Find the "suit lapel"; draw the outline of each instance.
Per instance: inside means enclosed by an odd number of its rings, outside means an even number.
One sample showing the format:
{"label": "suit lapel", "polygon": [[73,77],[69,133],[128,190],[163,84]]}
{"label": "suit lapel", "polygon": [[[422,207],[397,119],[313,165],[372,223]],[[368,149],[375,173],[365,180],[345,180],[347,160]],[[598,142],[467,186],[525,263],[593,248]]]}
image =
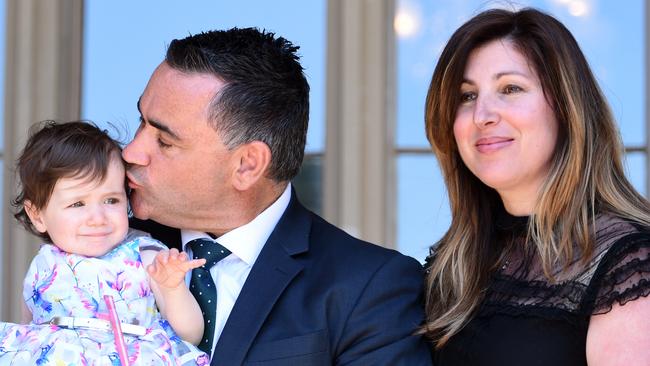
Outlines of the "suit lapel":
{"label": "suit lapel", "polygon": [[288,207],[269,238],[256,261],[239,295],[226,323],[223,331],[215,348],[212,366],[223,365],[238,365],[243,363],[245,357],[262,325],[278,299],[292,279],[302,270],[303,265],[291,256],[308,251],[308,238],[311,221],[310,214],[297,200],[294,191]]}

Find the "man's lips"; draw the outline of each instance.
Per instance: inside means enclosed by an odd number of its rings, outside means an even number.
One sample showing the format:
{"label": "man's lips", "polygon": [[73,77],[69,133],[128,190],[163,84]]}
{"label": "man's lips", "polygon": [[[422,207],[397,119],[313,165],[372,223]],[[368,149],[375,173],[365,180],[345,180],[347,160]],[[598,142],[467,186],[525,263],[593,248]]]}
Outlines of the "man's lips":
{"label": "man's lips", "polygon": [[129,188],[134,189],[140,187],[140,185],[134,181],[132,177],[127,173],[126,175],[127,179],[127,184]]}
{"label": "man's lips", "polygon": [[513,138],[505,137],[485,137],[487,138],[482,138],[476,141],[475,145],[478,151],[483,153],[487,153],[499,150],[510,145],[514,140]]}

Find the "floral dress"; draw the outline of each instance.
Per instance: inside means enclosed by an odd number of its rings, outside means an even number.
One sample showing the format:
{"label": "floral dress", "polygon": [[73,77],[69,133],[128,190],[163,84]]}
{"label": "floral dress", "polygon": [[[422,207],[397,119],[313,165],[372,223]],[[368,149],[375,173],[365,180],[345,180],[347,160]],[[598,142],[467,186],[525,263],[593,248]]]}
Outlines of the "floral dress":
{"label": "floral dress", "polygon": [[24,281],[23,294],[26,304],[33,316],[32,323],[25,325],[0,322],[0,365],[87,365],[91,366],[110,365],[120,365],[112,331],[93,328],[64,328],[50,323],[56,317],[94,318],[105,319],[102,315],[108,313],[103,295],[112,295],[120,322],[134,324],[146,328],[146,333],[140,336],[125,333],[124,337],[131,365],[205,365],[209,363],[208,356],[176,335],[167,321],[162,319],[156,308],[154,296],[149,286],[148,276],[140,258],[140,248],[149,247],[165,248],[162,244],[148,237],[129,235],[126,240],[102,257],[92,258],[64,252],[49,244],[44,244],[32,262]]}

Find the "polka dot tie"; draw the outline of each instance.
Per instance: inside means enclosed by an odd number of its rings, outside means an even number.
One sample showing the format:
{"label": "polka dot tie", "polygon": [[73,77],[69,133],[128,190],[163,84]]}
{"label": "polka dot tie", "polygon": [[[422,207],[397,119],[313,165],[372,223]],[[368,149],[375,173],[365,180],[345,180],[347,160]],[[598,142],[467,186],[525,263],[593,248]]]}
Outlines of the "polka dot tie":
{"label": "polka dot tie", "polygon": [[215,328],[216,310],[216,303],[217,295],[215,285],[209,270],[218,262],[230,254],[231,252],[223,246],[208,239],[196,239],[187,243],[192,251],[194,259],[205,258],[206,264],[193,270],[190,283],[190,291],[196,299],[202,311],[204,322],[204,331],[203,338],[198,346],[204,352],[211,354],[212,347]]}

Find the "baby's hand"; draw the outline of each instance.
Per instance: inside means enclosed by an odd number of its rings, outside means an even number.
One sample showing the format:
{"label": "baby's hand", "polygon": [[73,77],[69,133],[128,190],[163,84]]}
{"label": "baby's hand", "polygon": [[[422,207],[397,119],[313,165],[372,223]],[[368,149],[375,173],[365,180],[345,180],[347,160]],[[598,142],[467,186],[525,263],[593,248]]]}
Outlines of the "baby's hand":
{"label": "baby's hand", "polygon": [[147,267],[147,271],[151,278],[161,287],[171,289],[176,288],[184,282],[186,272],[205,264],[206,260],[202,259],[189,260],[187,254],[183,252],[179,253],[177,249],[173,248],[168,251],[159,251],[153,262]]}

